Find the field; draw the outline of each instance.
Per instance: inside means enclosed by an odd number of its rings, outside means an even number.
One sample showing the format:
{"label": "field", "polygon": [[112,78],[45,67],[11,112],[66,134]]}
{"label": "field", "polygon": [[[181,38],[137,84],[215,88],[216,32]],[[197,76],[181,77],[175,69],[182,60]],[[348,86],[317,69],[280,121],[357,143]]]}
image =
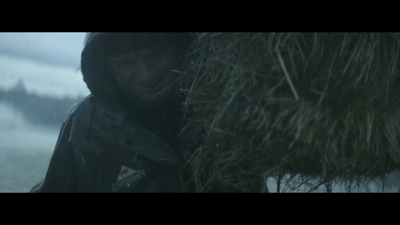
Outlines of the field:
{"label": "field", "polygon": [[[19,113],[8,106],[4,104],[0,104],[0,192],[4,193],[17,192],[29,192],[32,186],[44,178],[57,138],[59,131],[51,128],[29,124]],[[400,176],[397,174],[391,174],[383,188],[381,180],[375,183],[370,183],[364,187],[356,188],[354,186],[352,192],[397,192],[400,187]],[[282,182],[279,192],[308,192],[309,190],[306,185],[295,189],[291,189]],[[269,178],[267,181],[267,185],[270,192],[277,192],[277,184],[275,179]],[[338,184],[333,187],[333,192],[348,192],[346,188]],[[324,187],[321,187],[314,192],[325,192]]]}
{"label": "field", "polygon": [[58,130],[45,127],[31,125],[16,111],[4,104],[0,104],[0,192],[28,192],[32,186],[44,178],[58,134]]}

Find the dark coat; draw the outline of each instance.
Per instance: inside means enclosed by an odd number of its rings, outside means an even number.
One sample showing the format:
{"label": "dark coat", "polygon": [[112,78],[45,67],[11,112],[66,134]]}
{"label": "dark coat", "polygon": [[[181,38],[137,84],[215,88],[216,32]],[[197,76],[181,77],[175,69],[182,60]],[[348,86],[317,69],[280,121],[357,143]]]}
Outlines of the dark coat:
{"label": "dark coat", "polygon": [[[30,192],[170,192],[193,191],[187,183],[188,177],[187,173],[184,169],[185,161],[181,148],[182,140],[178,137],[184,121],[181,106],[181,95],[157,108],[147,108],[139,102],[130,103],[120,90],[104,65],[104,50],[112,39],[113,34],[96,33],[88,35],[82,53],[81,67],[83,78],[91,92],[91,94],[73,107],[63,125],[44,181],[33,188]],[[192,144],[194,139],[189,139]]]}
{"label": "dark coat", "polygon": [[185,190],[184,186],[187,175],[183,172],[184,160],[179,151],[179,147],[172,142],[168,143],[153,132],[140,126],[133,121],[129,121],[123,113],[109,113],[100,102],[91,102],[89,96],[73,107],[61,130],[44,182],[41,186],[40,192],[177,192]]}

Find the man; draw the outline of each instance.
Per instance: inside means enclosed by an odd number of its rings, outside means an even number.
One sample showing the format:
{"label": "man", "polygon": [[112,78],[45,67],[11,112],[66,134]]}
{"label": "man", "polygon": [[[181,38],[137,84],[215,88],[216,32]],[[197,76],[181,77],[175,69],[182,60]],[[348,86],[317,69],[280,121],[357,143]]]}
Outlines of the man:
{"label": "man", "polygon": [[184,169],[185,162],[181,148],[181,141],[178,137],[183,124],[182,102],[183,98],[177,90],[178,74],[175,70],[180,70],[190,41],[190,35],[182,33],[88,33],[85,42],[81,57],[81,68],[83,76],[91,94],[73,107],[63,125],[44,181],[32,188],[31,192],[170,192],[193,191],[187,181],[188,176]]}

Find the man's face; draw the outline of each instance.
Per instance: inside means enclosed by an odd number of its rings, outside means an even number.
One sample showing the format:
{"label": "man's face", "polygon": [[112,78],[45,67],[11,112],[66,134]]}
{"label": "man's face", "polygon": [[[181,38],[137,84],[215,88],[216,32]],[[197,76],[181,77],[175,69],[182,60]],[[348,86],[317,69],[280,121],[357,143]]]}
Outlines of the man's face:
{"label": "man's face", "polygon": [[111,69],[118,83],[125,93],[150,105],[156,105],[172,97],[175,87],[175,82],[178,75],[170,70],[175,69],[177,65],[173,47],[168,45],[169,46],[160,46],[148,49],[135,51],[111,56],[106,60]]}

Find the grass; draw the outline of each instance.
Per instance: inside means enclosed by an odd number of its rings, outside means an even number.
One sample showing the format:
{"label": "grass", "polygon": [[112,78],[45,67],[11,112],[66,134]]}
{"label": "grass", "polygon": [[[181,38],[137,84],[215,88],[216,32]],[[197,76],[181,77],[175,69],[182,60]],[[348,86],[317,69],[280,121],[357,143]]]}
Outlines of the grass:
{"label": "grass", "polygon": [[188,164],[194,172],[193,180],[197,185],[197,191],[209,191],[222,186],[224,190],[249,191],[257,180],[289,174],[297,175],[301,178],[316,177],[331,190],[329,186],[333,181],[360,182],[385,176],[385,174],[398,170],[400,165],[400,153],[398,136],[400,129],[400,94],[397,90],[399,70],[398,65],[400,41],[400,34],[390,33],[283,33],[204,33],[196,34],[187,69],[181,76],[181,88],[187,95],[185,106],[193,112],[187,115],[190,129],[205,130],[202,145],[194,151]]}

